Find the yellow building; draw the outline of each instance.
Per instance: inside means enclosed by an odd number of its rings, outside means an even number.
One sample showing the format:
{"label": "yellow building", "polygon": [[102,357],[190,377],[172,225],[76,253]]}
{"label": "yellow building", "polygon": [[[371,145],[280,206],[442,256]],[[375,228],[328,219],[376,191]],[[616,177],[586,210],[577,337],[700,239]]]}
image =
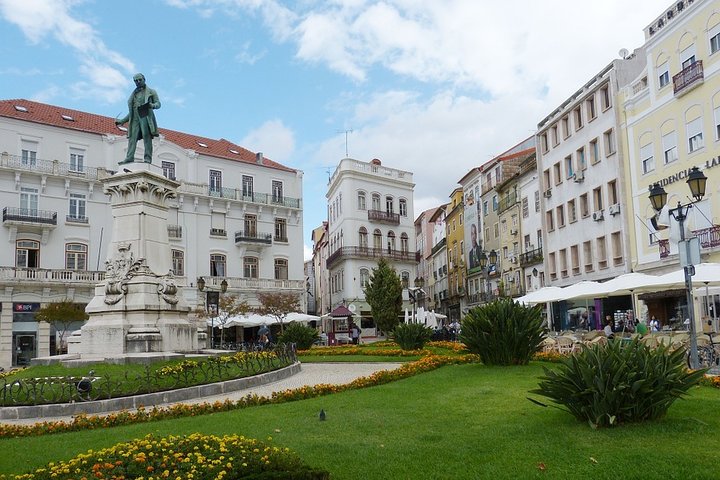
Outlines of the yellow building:
{"label": "yellow building", "polygon": [[450,194],[450,202],[447,207],[446,223],[447,254],[449,299],[448,310],[448,315],[450,322],[455,320],[459,321],[464,304],[465,290],[465,281],[466,277],[464,255],[465,249],[463,220],[464,214],[463,191],[459,186]]}
{"label": "yellow building", "polygon": [[[702,262],[720,262],[720,208],[717,191],[720,179],[720,129],[720,0],[673,1],[645,30],[647,69],[618,96],[625,110],[621,114],[626,142],[621,142],[626,150],[625,174],[627,179],[626,200],[635,213],[629,220],[629,234],[634,271],[657,274],[679,269],[678,242],[680,235],[680,223],[668,213],[667,207],[656,217],[649,200],[649,187],[658,182],[668,194],[668,207],[690,203],[690,190],[685,182],[691,168],[698,167],[708,178],[707,191],[703,199],[690,208],[684,225],[688,236],[698,236]],[[680,327],[688,315],[684,288],[674,291],[640,295],[646,307],[640,311],[640,315],[654,315],[665,325]],[[701,319],[719,308],[718,295],[710,295],[706,301],[703,288],[695,291],[696,319]]]}

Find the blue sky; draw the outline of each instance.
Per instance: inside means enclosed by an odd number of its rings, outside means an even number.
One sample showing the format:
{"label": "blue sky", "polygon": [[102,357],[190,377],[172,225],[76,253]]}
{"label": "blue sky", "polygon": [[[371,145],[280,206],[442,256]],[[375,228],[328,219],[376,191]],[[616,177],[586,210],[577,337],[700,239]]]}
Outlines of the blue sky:
{"label": "blue sky", "polygon": [[532,134],[538,122],[619,54],[621,47],[631,51],[643,44],[643,29],[671,4],[655,0],[614,0],[579,2],[575,0],[384,0],[284,1],[270,0],[157,0],[132,1],[70,0],[0,0],[0,98],[25,98],[109,116],[122,114],[134,73],[143,72],[164,103],[157,115],[160,126],[213,138],[225,138],[304,173],[304,242],[308,253],[311,231],[325,219],[325,196],[328,174],[345,155],[347,130],[349,156],[360,160],[381,159],[384,165],[415,172],[415,214],[444,202],[464,174]]}

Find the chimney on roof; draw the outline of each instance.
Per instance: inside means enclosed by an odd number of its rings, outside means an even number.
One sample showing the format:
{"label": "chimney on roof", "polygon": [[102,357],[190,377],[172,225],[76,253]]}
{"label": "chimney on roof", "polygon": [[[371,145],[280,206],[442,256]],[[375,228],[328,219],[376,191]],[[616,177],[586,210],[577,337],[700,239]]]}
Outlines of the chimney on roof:
{"label": "chimney on roof", "polygon": [[256,155],[256,163],[261,165],[263,162],[263,153],[261,152],[257,152]]}

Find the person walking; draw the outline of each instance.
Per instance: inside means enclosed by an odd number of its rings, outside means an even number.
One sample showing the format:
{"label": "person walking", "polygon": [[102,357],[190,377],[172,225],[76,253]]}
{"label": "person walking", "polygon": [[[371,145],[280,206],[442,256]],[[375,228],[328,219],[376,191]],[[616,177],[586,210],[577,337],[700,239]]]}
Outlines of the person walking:
{"label": "person walking", "polygon": [[361,333],[360,329],[357,325],[353,323],[351,331],[351,336],[352,342],[355,346],[359,344],[360,334]]}
{"label": "person walking", "polygon": [[159,135],[156,120],[153,110],[162,107],[157,92],[146,85],[145,77],[141,72],[132,77],[136,87],[128,99],[128,114],[121,119],[115,119],[115,125],[121,125],[128,123],[127,133],[128,145],[126,156],[119,164],[133,163],[137,142],[142,138],[144,145],[144,163],[152,163],[153,150],[152,139]]}

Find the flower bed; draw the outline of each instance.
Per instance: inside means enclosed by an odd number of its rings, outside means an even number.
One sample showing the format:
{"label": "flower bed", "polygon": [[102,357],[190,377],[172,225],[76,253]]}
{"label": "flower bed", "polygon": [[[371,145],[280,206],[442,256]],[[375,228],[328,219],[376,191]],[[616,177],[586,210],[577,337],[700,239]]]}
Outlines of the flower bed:
{"label": "flower bed", "polygon": [[31,473],[7,477],[3,474],[0,479],[30,480],[109,479],[186,479],[191,478],[196,480],[258,478],[282,478],[329,479],[329,472],[312,469],[303,462],[298,455],[286,448],[279,448],[257,440],[234,435],[220,437],[195,433],[187,436],[171,436],[157,439],[152,435],[97,451],[92,450],[63,462],[54,462]]}

